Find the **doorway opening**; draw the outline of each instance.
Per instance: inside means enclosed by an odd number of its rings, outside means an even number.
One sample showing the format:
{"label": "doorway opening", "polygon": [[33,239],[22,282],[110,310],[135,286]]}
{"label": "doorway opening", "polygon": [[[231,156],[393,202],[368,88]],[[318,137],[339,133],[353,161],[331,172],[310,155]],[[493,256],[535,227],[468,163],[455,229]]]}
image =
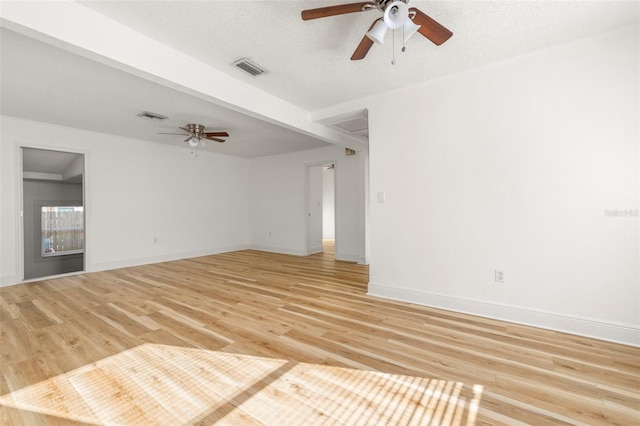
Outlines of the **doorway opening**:
{"label": "doorway opening", "polygon": [[335,162],[327,162],[317,165],[308,166],[307,171],[308,190],[308,203],[307,238],[306,251],[307,255],[323,252],[335,259],[336,234],[335,230],[336,216],[336,195]]}
{"label": "doorway opening", "polygon": [[84,154],[22,147],[22,200],[23,222],[23,280],[30,280],[39,278],[84,271],[85,267],[85,218],[84,185],[85,166]]}
{"label": "doorway opening", "polygon": [[322,240],[323,250],[325,254],[335,257],[335,219],[336,215],[335,204],[335,164],[331,163],[322,166]]}

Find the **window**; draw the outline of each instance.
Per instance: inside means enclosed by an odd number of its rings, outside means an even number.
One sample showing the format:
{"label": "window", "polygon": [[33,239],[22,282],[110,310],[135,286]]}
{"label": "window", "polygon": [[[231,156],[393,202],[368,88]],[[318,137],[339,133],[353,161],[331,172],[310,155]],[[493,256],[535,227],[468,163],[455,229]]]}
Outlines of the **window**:
{"label": "window", "polygon": [[84,215],[83,206],[44,206],[41,208],[42,256],[55,256],[80,253],[84,252]]}

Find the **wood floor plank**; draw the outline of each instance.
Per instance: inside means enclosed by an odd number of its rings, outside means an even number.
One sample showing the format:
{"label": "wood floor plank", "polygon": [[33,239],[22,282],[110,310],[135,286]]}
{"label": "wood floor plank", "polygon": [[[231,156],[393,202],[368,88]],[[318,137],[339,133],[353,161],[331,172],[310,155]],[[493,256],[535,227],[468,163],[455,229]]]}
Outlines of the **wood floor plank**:
{"label": "wood floor plank", "polygon": [[368,267],[334,260],[330,243],[323,254],[300,257],[249,250],[53,279],[0,288],[0,423],[15,425],[120,424],[343,425],[362,424],[541,425],[640,425],[640,348],[627,346],[375,297],[367,296]]}

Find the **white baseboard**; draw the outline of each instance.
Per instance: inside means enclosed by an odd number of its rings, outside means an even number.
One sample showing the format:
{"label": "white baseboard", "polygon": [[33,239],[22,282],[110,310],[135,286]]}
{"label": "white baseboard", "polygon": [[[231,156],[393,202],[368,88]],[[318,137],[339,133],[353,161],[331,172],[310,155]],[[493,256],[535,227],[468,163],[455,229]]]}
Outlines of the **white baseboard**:
{"label": "white baseboard", "polygon": [[[238,246],[233,246],[187,252],[132,259],[127,259],[118,261],[87,264],[84,272],[96,272],[123,268],[157,263],[198,257],[235,251],[249,249],[249,245],[240,245]],[[13,285],[36,281],[35,279],[20,281],[17,276],[5,276],[0,278],[0,288]],[[76,275],[77,273],[65,274],[52,276],[51,278],[55,277],[59,277],[67,275]],[[46,279],[51,277],[42,277]]]}
{"label": "white baseboard", "polygon": [[640,347],[640,327],[632,324],[610,322],[597,319],[544,311],[503,304],[455,297],[409,289],[405,289],[373,283],[369,283],[368,290],[369,295],[418,304],[431,307],[495,319],[593,338]]}
{"label": "white baseboard", "polygon": [[19,283],[18,277],[16,276],[4,276],[0,277],[0,288],[3,287],[11,286]]}
{"label": "white baseboard", "polygon": [[[292,255],[299,256],[305,256],[307,255],[304,251],[300,250],[288,249],[276,247],[257,245],[253,244],[248,248],[255,250],[275,253]],[[342,253],[335,253],[335,259],[341,261],[353,262],[361,264],[366,264],[366,258],[362,256]],[[323,252],[323,247],[319,246],[311,249],[309,254],[313,254]]]}
{"label": "white baseboard", "polygon": [[275,253],[292,255],[299,256],[305,256],[305,252],[302,250],[282,248],[277,247],[258,245],[252,244],[247,248],[254,250]]}
{"label": "white baseboard", "polygon": [[133,259],[127,259],[119,261],[98,263],[94,263],[87,265],[86,272],[94,272],[110,270],[157,263],[192,258],[223,253],[247,249],[248,245],[240,245],[238,246],[232,246],[178,253]]}
{"label": "white baseboard", "polygon": [[361,256],[357,255],[341,253],[336,253],[335,255],[335,259],[341,261],[345,261],[359,263],[362,258]]}
{"label": "white baseboard", "polygon": [[309,255],[323,252],[324,249],[323,246],[315,246],[317,247],[312,247],[309,251]]}

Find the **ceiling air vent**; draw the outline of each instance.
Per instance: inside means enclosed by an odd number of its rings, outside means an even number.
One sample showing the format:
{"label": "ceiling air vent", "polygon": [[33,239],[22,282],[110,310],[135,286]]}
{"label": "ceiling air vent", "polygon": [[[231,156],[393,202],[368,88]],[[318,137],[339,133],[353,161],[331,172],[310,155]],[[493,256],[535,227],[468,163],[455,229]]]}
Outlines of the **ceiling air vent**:
{"label": "ceiling air vent", "polygon": [[258,76],[266,72],[264,68],[258,65],[246,58],[242,58],[232,63],[234,66],[244,71],[250,75],[254,77]]}
{"label": "ceiling air vent", "polygon": [[136,116],[146,119],[154,121],[162,121],[166,119],[167,117],[162,115],[150,112],[144,111],[139,113]]}

